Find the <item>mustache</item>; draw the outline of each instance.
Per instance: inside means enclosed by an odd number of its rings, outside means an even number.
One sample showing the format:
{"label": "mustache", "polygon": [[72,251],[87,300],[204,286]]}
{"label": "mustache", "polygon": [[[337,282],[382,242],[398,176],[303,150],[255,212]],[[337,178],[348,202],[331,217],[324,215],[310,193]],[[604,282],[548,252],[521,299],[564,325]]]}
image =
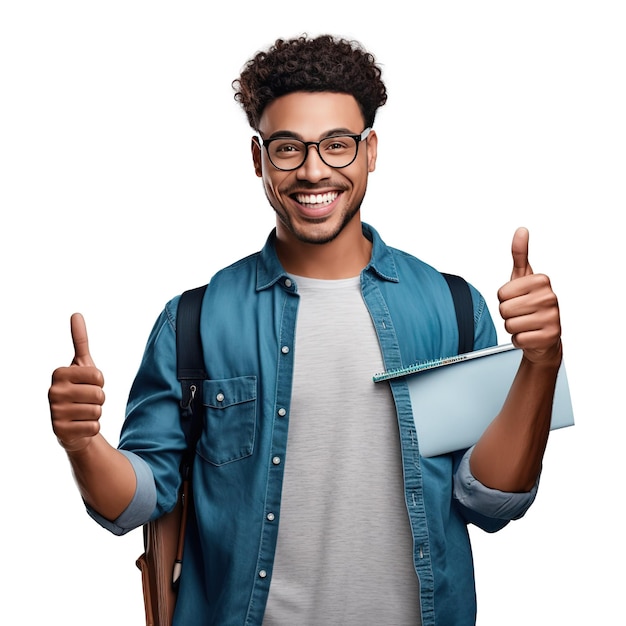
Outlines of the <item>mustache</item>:
{"label": "mustache", "polygon": [[347,190],[348,186],[344,183],[335,183],[329,180],[326,180],[315,183],[311,183],[304,181],[297,184],[292,184],[280,190],[283,195],[292,195],[296,193],[314,193],[323,191],[327,191],[330,189],[341,192]]}

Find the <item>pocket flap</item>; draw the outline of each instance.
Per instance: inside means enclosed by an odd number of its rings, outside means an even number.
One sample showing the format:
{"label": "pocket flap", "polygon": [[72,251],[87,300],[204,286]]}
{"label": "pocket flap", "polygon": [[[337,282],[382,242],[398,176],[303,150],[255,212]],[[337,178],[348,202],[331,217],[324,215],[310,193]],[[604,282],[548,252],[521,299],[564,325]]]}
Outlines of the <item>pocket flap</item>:
{"label": "pocket flap", "polygon": [[219,380],[205,380],[203,384],[203,405],[215,409],[223,409],[238,404],[251,401],[256,399],[256,376],[245,376],[235,378]]}

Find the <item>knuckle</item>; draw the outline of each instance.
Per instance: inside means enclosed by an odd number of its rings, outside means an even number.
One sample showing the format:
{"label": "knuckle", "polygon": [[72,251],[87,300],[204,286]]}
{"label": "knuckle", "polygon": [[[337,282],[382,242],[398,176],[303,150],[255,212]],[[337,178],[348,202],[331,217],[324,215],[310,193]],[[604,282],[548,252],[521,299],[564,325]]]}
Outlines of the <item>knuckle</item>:
{"label": "knuckle", "polygon": [[97,371],[97,383],[96,383],[99,387],[103,387],[105,382],[103,373],[99,370],[95,370]]}
{"label": "knuckle", "polygon": [[65,380],[67,377],[69,368],[65,367],[59,367],[54,370],[52,376],[52,381],[53,383]]}
{"label": "knuckle", "polygon": [[48,393],[48,400],[51,406],[56,401],[57,395],[58,393],[57,388],[54,384],[49,388]]}
{"label": "knuckle", "polygon": [[533,280],[539,284],[548,286],[550,285],[550,281],[549,277],[545,274],[537,273],[538,274],[533,274]]}
{"label": "knuckle", "polygon": [[100,430],[100,426],[99,421],[95,420],[91,420],[93,421],[88,421],[83,423],[82,428],[82,436],[87,437],[92,437],[96,435]]}

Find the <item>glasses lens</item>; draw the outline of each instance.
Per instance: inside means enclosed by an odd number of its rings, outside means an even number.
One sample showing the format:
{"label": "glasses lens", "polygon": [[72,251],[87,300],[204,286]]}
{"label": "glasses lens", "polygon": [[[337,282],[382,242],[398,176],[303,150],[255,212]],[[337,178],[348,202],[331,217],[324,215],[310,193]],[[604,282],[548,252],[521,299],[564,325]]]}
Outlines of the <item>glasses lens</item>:
{"label": "glasses lens", "polygon": [[302,165],[306,157],[306,145],[302,142],[295,139],[273,139],[268,147],[268,153],[271,161],[277,168],[286,170],[297,169]]}
{"label": "glasses lens", "polygon": [[356,155],[357,148],[357,144],[354,137],[342,136],[328,138],[320,142],[319,148],[320,156],[325,163],[332,167],[338,168],[345,167],[353,161]]}
{"label": "glasses lens", "polygon": [[[307,158],[309,147],[302,141],[289,138],[281,139],[272,139],[268,146],[268,153],[270,160],[275,167],[282,170],[292,170],[301,167]],[[358,143],[353,137],[345,136],[327,137],[319,143],[319,154],[322,160],[329,166],[336,168],[341,168],[350,165],[356,156]]]}

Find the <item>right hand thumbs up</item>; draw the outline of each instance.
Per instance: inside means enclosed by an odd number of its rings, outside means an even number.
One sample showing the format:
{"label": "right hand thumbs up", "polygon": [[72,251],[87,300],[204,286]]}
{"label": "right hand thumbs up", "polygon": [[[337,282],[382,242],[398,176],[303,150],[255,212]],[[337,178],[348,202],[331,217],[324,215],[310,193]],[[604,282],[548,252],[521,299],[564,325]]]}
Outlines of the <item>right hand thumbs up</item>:
{"label": "right hand thumbs up", "polygon": [[70,322],[72,339],[75,355],[71,365],[90,367],[95,367],[89,351],[89,346],[86,325],[83,317],[80,313],[76,313],[71,316]]}
{"label": "right hand thumbs up", "polygon": [[52,383],[48,394],[53,430],[62,446],[70,453],[87,447],[94,436],[98,434],[100,429],[99,420],[105,398],[103,389],[104,381],[103,375],[96,367],[90,354],[85,321],[81,314],[77,313],[71,316],[71,331],[74,348],[74,357],[70,366],[56,369],[52,377]]}

